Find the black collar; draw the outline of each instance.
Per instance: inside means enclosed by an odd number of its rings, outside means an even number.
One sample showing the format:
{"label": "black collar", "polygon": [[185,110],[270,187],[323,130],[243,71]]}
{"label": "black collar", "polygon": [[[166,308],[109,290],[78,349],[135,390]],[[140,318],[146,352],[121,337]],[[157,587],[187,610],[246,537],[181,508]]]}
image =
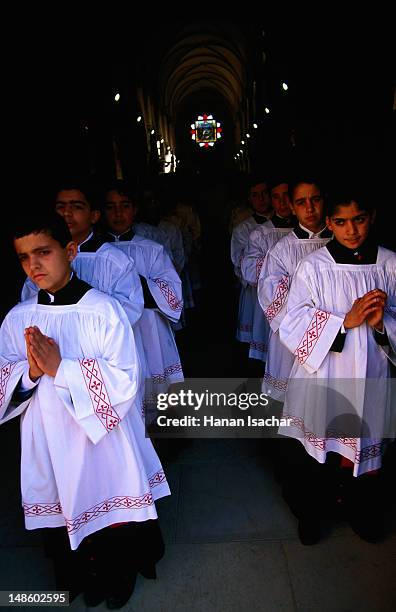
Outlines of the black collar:
{"label": "black collar", "polygon": [[119,235],[116,235],[108,231],[105,237],[106,238],[108,242],[121,241],[130,241],[134,238],[135,234],[135,233],[132,228],[130,228],[123,233]]}
{"label": "black collar", "polygon": [[94,232],[90,238],[81,244],[79,248],[79,252],[96,252],[107,240],[104,239],[104,237],[99,235]]}
{"label": "black collar", "polygon": [[343,264],[361,265],[374,264],[376,263],[378,254],[378,244],[373,240],[368,239],[357,249],[350,249],[341,244],[334,238],[334,239],[327,243],[326,247],[336,263]]}
{"label": "black collar", "polygon": [[276,228],[294,228],[298,223],[297,218],[293,215],[284,218],[274,214],[270,220]]}
{"label": "black collar", "polygon": [[252,215],[252,216],[255,220],[257,224],[262,224],[268,221],[268,217],[260,215],[255,212]]}
{"label": "black collar", "polygon": [[73,275],[69,282],[62,288],[53,294],[54,299],[51,303],[50,295],[45,291],[41,289],[38,294],[38,304],[45,305],[69,305],[78,303],[80,300],[92,287],[84,281],[81,280],[73,274]]}
{"label": "black collar", "polygon": [[[297,238],[302,239],[309,239],[309,233],[303,229],[302,229],[300,225],[297,225],[294,229],[293,231]],[[333,234],[332,233],[327,227],[321,231],[320,235],[317,235],[316,238],[331,238]]]}

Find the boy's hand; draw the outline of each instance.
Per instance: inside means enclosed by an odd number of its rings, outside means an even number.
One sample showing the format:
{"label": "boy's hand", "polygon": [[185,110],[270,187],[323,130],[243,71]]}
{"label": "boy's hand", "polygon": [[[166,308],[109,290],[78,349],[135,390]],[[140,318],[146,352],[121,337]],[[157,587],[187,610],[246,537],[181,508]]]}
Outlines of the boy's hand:
{"label": "boy's hand", "polygon": [[387,296],[384,292],[378,289],[375,289],[356,299],[351,309],[347,314],[344,321],[344,325],[345,329],[353,328],[359,326],[366,321],[373,327],[381,324],[382,318]]}
{"label": "boy's hand", "polygon": [[383,320],[385,305],[386,305],[387,295],[386,293],[380,290],[376,290],[379,294],[380,301],[377,308],[370,314],[366,317],[366,323],[370,326],[382,332],[383,330]]}
{"label": "boy's hand", "polygon": [[26,344],[27,358],[29,366],[29,376],[32,381],[35,382],[42,376],[44,372],[40,369],[32,355],[30,348],[30,344],[29,343],[27,330],[25,330],[25,340]]}
{"label": "boy's hand", "polygon": [[42,334],[38,327],[34,326],[26,329],[26,332],[28,347],[33,358],[39,369],[44,373],[52,377],[55,377],[61,361],[61,357],[58,345],[56,344],[54,340]]}

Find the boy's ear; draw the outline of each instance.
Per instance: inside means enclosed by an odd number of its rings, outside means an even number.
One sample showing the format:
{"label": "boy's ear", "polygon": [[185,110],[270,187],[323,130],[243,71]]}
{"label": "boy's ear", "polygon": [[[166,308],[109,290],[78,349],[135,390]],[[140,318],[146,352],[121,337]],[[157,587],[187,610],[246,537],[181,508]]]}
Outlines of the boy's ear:
{"label": "boy's ear", "polygon": [[91,223],[94,224],[98,222],[100,218],[101,214],[100,210],[92,210],[91,213]]}
{"label": "boy's ear", "polygon": [[73,261],[76,256],[78,251],[77,244],[76,242],[72,241],[70,241],[66,246],[66,251],[68,258],[70,262]]}

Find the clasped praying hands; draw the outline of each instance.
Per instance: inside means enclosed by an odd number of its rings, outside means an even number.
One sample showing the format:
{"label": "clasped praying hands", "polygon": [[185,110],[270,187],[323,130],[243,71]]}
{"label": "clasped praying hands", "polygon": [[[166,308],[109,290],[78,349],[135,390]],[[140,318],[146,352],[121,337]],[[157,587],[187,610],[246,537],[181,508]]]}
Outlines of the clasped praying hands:
{"label": "clasped praying hands", "polygon": [[387,296],[385,292],[379,289],[373,289],[361,297],[355,300],[351,309],[347,314],[344,321],[344,325],[345,329],[351,328],[359,326],[365,322],[371,327],[372,327],[379,331],[383,331],[383,319]]}
{"label": "clasped praying hands", "polygon": [[29,364],[29,377],[34,382],[44,374],[55,377],[61,361],[61,357],[58,345],[53,339],[44,335],[36,325],[25,329],[25,338],[28,362]]}

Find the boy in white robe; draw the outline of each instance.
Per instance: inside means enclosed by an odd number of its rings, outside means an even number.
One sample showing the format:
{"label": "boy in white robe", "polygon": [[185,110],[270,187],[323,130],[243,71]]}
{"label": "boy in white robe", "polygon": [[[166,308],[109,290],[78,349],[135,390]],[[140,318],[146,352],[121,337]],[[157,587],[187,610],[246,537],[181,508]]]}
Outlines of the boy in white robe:
{"label": "boy in white robe", "polygon": [[[91,186],[77,180],[66,183],[59,188],[55,198],[55,211],[65,219],[73,239],[77,243],[78,254],[97,254],[99,263],[95,266],[96,270],[92,269],[88,278],[84,275],[80,277],[92,284],[98,289],[112,295],[120,301],[126,311],[132,327],[139,320],[142,314],[144,305],[142,288],[133,262],[128,261],[126,257],[118,257],[112,246],[107,243],[107,238],[99,233],[95,228],[100,218],[100,211],[97,204],[97,198]],[[86,256],[82,255],[81,260],[92,261],[92,256]]]}
{"label": "boy in white robe", "polygon": [[255,359],[266,361],[268,345],[269,326],[257,298],[257,285],[263,263],[267,252],[280,239],[289,233],[296,223],[296,218],[291,212],[287,181],[280,179],[272,179],[270,187],[271,201],[274,212],[272,218],[261,225],[250,233],[247,247],[243,256],[241,266],[242,277],[247,283],[256,289],[252,328],[252,339],[250,343],[249,357]]}
{"label": "boy in white robe", "polygon": [[110,239],[117,236],[117,240],[113,244],[121,251],[132,259],[141,278],[145,300],[145,307],[138,325],[141,334],[147,365],[145,402],[152,401],[156,393],[166,391],[171,383],[183,381],[183,373],[178,351],[170,321],[175,323],[179,320],[183,305],[181,281],[170,259],[163,246],[153,241],[134,234],[132,227],[137,209],[126,185],[118,181],[105,193],[105,217],[109,230],[106,236]]}
{"label": "boy in white robe", "polygon": [[[363,539],[372,543],[382,539],[385,533],[381,479],[377,471],[381,466],[385,446],[383,438],[393,434],[395,421],[395,397],[387,380],[391,375],[391,362],[396,363],[396,254],[379,246],[369,235],[374,213],[363,197],[354,191],[343,191],[333,197],[328,208],[327,223],[335,238],[321,249],[303,259],[296,270],[288,297],[287,312],[279,327],[280,338],[294,359],[283,411],[291,420],[290,427],[280,428],[279,433],[297,438],[300,458],[302,448],[308,453],[302,460],[304,468],[289,475],[294,484],[288,489],[300,489],[299,494],[305,496],[304,504],[299,504],[299,531],[308,536],[309,544],[317,541],[321,534],[321,520],[325,511],[324,499],[331,504],[331,495],[344,505],[351,527]],[[325,476],[331,472],[334,492]],[[291,463],[302,465],[296,452]]]}
{"label": "boy in white robe", "polygon": [[253,211],[251,215],[235,227],[232,233],[231,242],[231,259],[234,267],[234,271],[241,284],[238,313],[238,325],[236,335],[237,340],[244,343],[250,343],[252,340],[252,330],[253,314],[256,290],[244,280],[241,270],[241,265],[244,254],[247,247],[250,233],[260,225],[267,221],[272,212],[271,201],[268,188],[267,181],[261,178],[255,177],[249,177],[248,186],[248,200]]}
{"label": "boy in white robe", "polygon": [[281,343],[279,339],[279,326],[285,314],[289,287],[298,262],[308,254],[324,246],[332,236],[325,223],[324,208],[324,201],[319,181],[313,177],[300,176],[290,184],[290,202],[291,208],[298,221],[298,225],[294,229],[281,239],[268,251],[261,269],[257,288],[258,300],[270,326],[268,341],[268,349],[265,374],[263,380],[262,391],[277,401],[283,401],[288,379],[293,361],[292,357],[287,349]]}
{"label": "boy in white robe", "polygon": [[[156,521],[154,500],[170,493],[161,465],[149,439],[145,438],[143,425],[136,404],[139,371],[133,335],[125,313],[116,300],[92,288],[72,274],[71,262],[78,251],[66,225],[58,215],[43,217],[37,214],[31,219],[26,217],[14,234],[14,245],[24,271],[41,290],[36,296],[14,307],[6,317],[0,331],[1,386],[0,407],[0,423],[21,414],[21,476],[22,502],[27,530],[39,528],[56,534],[57,546],[49,535],[46,539],[56,558],[57,588],[70,589],[74,595],[83,589],[87,605],[96,605],[106,598],[109,607],[118,608],[126,603],[133,591],[137,571],[153,578],[155,563],[164,551]],[[69,549],[59,547],[64,539],[57,528],[68,529]],[[124,524],[118,529],[107,529],[117,523]]]}

